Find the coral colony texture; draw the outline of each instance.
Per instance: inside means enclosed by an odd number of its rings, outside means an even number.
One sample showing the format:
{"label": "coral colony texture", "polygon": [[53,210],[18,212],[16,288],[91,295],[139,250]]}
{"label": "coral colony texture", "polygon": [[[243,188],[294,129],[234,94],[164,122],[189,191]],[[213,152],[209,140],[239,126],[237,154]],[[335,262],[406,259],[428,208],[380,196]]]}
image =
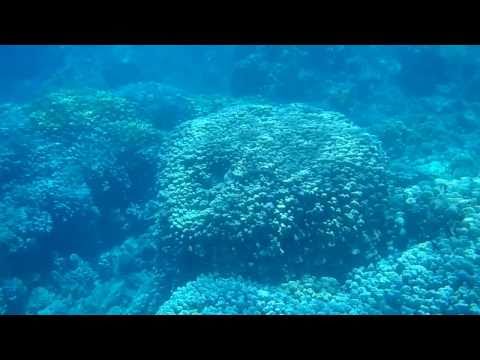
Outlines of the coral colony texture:
{"label": "coral colony texture", "polygon": [[0,51],[0,304],[0,314],[253,314],[257,315],[308,314],[480,314],[480,47],[472,46],[1,46]]}

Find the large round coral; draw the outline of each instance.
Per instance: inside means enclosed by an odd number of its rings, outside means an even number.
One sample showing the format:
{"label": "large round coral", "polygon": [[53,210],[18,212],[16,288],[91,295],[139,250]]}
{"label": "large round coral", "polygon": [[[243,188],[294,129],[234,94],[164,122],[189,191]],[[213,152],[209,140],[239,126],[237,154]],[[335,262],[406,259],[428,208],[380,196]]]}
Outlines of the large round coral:
{"label": "large round coral", "polygon": [[184,123],[174,132],[160,177],[159,198],[166,202],[166,217],[158,216],[158,228],[168,226],[172,235],[164,248],[186,257],[190,268],[200,265],[219,271],[232,271],[262,275],[295,270],[322,271],[344,269],[358,260],[374,257],[384,244],[382,230],[384,218],[384,204],[387,192],[384,154],[377,140],[352,124],[343,115],[300,104],[282,105],[240,105]]}

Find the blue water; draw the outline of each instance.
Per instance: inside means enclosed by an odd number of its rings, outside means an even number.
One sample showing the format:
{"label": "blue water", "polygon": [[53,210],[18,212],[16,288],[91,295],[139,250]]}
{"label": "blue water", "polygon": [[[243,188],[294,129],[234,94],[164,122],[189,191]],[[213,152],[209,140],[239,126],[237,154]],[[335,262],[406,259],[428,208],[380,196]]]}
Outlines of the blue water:
{"label": "blue water", "polygon": [[5,46],[0,46],[0,303],[0,314],[480,314],[480,50],[479,46]]}

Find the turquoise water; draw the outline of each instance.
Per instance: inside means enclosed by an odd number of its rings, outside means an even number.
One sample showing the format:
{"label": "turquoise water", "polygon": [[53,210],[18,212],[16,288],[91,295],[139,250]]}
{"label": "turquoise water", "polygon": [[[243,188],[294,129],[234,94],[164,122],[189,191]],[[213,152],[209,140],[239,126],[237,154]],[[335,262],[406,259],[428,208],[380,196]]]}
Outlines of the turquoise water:
{"label": "turquoise water", "polygon": [[0,314],[460,314],[480,314],[480,50],[478,46],[219,46],[123,46],[0,46],[0,300]]}

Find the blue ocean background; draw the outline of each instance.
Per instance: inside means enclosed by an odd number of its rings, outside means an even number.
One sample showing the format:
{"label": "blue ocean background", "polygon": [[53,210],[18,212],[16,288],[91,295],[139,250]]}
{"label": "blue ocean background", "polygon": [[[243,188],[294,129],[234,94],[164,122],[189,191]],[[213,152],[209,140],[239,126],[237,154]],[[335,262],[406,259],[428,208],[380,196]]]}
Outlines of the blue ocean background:
{"label": "blue ocean background", "polygon": [[230,45],[15,45],[0,45],[0,314],[172,314],[269,315],[302,314],[373,315],[480,314],[480,47],[471,45]]}

